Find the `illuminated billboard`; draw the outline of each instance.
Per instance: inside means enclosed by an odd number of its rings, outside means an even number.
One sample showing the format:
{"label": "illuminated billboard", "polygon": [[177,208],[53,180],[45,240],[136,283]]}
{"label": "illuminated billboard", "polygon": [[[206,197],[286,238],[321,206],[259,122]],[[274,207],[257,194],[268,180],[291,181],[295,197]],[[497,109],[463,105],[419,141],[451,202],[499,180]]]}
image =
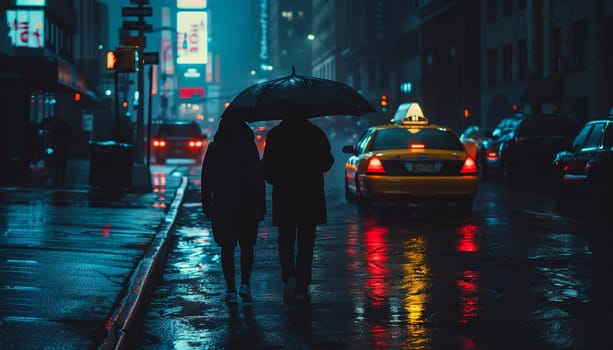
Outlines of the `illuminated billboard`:
{"label": "illuminated billboard", "polygon": [[205,11],[181,11],[177,13],[177,64],[206,64],[208,60],[208,48],[207,14]]}
{"label": "illuminated billboard", "polygon": [[13,46],[21,47],[44,48],[44,12],[41,10],[7,10],[7,19],[9,30],[9,37]]}
{"label": "illuminated billboard", "polygon": [[206,0],[177,0],[177,8],[180,9],[202,9],[206,8]]}
{"label": "illuminated billboard", "polygon": [[44,0],[17,0],[16,3],[17,6],[44,6],[46,5],[46,1]]}

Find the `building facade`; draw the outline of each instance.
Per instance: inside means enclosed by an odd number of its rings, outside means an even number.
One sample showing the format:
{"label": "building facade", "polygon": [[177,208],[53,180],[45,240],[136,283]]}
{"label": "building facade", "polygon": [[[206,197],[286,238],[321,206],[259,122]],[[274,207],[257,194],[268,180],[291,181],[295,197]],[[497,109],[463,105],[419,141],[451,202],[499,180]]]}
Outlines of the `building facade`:
{"label": "building facade", "polygon": [[593,118],[607,114],[613,105],[612,61],[613,43],[605,37],[613,29],[613,3],[607,1],[591,0],[580,2],[569,0],[481,0],[482,11],[481,20],[483,24],[481,55],[483,63],[481,70],[481,86],[483,118],[482,123],[490,127],[494,126],[500,117],[515,110],[531,113],[559,113],[573,115],[580,125]]}
{"label": "building facade", "polygon": [[[27,182],[33,168],[40,162],[40,150],[34,146],[38,126],[45,118],[56,116],[67,122],[71,130],[70,148],[72,155],[88,149],[87,143],[94,129],[83,129],[84,110],[96,110],[103,108],[92,84],[96,83],[102,68],[97,62],[99,51],[96,43],[85,47],[77,43],[91,42],[103,44],[93,31],[86,34],[80,26],[86,23],[98,23],[104,31],[105,25],[98,20],[103,8],[96,0],[12,0],[3,2],[2,17],[7,25],[9,42],[0,41],[0,117],[2,146],[0,152],[0,163],[8,168],[2,175],[2,182],[21,181]],[[77,9],[93,9],[78,14]],[[74,18],[89,17],[77,22]]]}

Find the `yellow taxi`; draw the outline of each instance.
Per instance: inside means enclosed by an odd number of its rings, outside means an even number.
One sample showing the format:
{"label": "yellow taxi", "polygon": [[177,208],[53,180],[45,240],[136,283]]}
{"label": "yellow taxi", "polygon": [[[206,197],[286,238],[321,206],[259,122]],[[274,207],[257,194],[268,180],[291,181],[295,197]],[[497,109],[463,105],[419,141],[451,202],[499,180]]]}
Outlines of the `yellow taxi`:
{"label": "yellow taxi", "polygon": [[457,134],[451,129],[430,123],[416,103],[401,104],[391,123],[370,127],[355,145],[343,146],[343,152],[351,154],[345,165],[345,192],[348,201],[355,201],[364,205],[370,205],[377,201],[422,202],[432,200],[454,202],[462,215],[469,215],[472,211],[473,200],[477,190],[478,183],[476,162],[467,153]]}

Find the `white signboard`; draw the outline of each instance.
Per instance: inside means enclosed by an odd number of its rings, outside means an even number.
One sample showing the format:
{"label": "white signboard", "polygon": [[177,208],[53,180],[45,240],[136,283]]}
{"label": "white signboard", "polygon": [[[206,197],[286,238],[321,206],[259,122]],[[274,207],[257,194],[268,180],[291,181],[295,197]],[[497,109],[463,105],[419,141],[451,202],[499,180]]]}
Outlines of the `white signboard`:
{"label": "white signboard", "polygon": [[177,64],[206,64],[208,60],[208,48],[207,13],[204,11],[181,11],[177,13]]}
{"label": "white signboard", "polygon": [[41,10],[7,10],[7,17],[10,39],[13,46],[39,48],[44,47],[44,12]]}
{"label": "white signboard", "polygon": [[206,5],[206,0],[177,0],[177,8],[180,9],[202,9],[206,8],[207,4]]}
{"label": "white signboard", "polygon": [[44,0],[17,0],[16,3],[17,6],[44,6],[46,5],[46,1]]}

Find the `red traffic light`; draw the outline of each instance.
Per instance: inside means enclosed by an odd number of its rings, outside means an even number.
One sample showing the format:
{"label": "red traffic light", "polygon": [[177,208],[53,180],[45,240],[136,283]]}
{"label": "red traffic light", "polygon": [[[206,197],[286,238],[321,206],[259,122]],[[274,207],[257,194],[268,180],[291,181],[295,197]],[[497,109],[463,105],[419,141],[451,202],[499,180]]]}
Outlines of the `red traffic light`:
{"label": "red traffic light", "polygon": [[382,107],[386,107],[388,103],[387,101],[387,97],[386,95],[382,95],[380,100],[380,104]]}

